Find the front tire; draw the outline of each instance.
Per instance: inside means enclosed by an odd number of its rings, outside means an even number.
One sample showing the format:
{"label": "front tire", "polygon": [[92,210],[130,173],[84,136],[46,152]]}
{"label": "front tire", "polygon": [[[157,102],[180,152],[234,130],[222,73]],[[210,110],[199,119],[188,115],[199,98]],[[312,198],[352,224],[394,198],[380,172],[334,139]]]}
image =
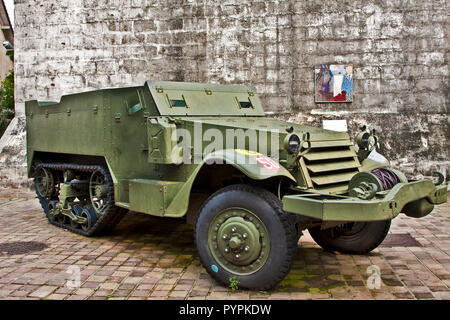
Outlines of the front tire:
{"label": "front tire", "polygon": [[215,193],[205,202],[198,215],[195,227],[195,241],[201,262],[210,275],[217,281],[226,286],[230,285],[230,278],[236,277],[239,287],[256,290],[267,290],[273,287],[284,278],[289,271],[295,258],[297,246],[297,232],[291,216],[282,210],[282,205],[278,198],[267,190],[246,185],[233,185],[224,188]]}
{"label": "front tire", "polygon": [[310,228],[309,231],[311,236],[317,244],[321,246],[324,250],[331,251],[337,251],[341,253],[352,254],[366,254],[373,250],[380,245],[387,235],[391,224],[391,220],[383,220],[385,221],[361,222],[354,222],[348,223],[342,226],[332,228],[324,229],[323,230],[319,227]]}

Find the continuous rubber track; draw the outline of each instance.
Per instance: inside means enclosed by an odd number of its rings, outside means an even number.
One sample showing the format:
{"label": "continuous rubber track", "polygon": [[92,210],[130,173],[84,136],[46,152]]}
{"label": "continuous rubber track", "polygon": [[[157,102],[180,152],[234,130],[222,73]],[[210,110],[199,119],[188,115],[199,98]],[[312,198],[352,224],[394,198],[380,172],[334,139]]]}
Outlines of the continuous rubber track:
{"label": "continuous rubber track", "polygon": [[49,214],[48,205],[50,201],[56,199],[47,199],[43,197],[36,191],[40,203],[50,223],[54,225],[84,236],[91,236],[98,235],[102,232],[110,231],[114,226],[118,224],[128,210],[118,207],[114,205],[114,185],[110,174],[103,166],[97,165],[82,165],[55,163],[41,163],[36,167],[36,171],[40,168],[44,168],[53,171],[71,170],[85,172],[93,172],[98,171],[103,174],[108,187],[107,194],[108,204],[103,213],[98,218],[96,222],[89,230],[85,231],[80,228],[75,228],[70,225],[70,220],[67,224],[62,224],[56,221],[51,220]]}

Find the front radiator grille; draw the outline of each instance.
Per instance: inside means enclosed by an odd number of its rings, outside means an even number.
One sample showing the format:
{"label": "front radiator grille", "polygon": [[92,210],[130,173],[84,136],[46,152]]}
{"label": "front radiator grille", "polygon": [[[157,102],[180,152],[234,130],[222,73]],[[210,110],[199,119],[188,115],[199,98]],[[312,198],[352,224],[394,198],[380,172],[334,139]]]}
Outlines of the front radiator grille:
{"label": "front radiator grille", "polygon": [[355,174],[359,172],[360,164],[352,144],[350,140],[341,140],[337,141],[323,141],[311,142],[311,150],[299,160],[305,174],[306,178],[309,187],[320,191],[332,193],[339,193],[346,192],[348,188],[348,183]]}

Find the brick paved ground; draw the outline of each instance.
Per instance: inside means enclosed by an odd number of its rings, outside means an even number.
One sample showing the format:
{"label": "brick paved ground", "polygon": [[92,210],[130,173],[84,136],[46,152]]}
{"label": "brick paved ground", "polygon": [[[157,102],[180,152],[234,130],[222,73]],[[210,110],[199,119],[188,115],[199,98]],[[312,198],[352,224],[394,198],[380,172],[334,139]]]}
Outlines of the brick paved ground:
{"label": "brick paved ground", "polygon": [[[233,292],[228,288],[217,285],[200,264],[192,238],[192,227],[177,220],[161,219],[134,213],[127,215],[111,234],[102,237],[88,238],[71,233],[48,224],[34,194],[26,190],[4,190],[0,191],[0,299],[7,299],[334,299],[450,299],[450,220],[450,204],[442,205],[426,218],[414,219],[402,215],[394,220],[390,235],[382,245],[367,256],[334,254],[325,252],[313,242],[308,234],[301,238],[294,266],[288,275],[274,290],[267,292],[259,291],[253,292],[241,290]],[[382,284],[380,289],[369,290],[365,285],[371,273],[366,270],[371,265],[377,265],[381,272]],[[81,279],[79,288],[70,288],[70,266],[80,267]],[[399,241],[407,241],[407,246],[399,245]]]}

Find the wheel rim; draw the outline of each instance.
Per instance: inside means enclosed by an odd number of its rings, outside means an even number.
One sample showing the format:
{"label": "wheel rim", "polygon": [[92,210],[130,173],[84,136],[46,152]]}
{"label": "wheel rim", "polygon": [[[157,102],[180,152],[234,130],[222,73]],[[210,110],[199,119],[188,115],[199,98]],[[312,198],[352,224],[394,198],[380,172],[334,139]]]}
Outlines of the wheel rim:
{"label": "wheel rim", "polygon": [[93,207],[85,207],[80,214],[81,217],[85,218],[85,222],[80,223],[80,227],[81,227],[83,231],[88,232],[95,224],[97,220],[97,217],[95,213],[92,208]]}
{"label": "wheel rim", "polygon": [[107,185],[106,183],[105,176],[99,171],[95,171],[92,175],[90,179],[89,188],[91,202],[94,209],[97,214],[101,215],[107,207],[108,203]]}
{"label": "wheel rim", "polygon": [[80,225],[83,230],[84,231],[85,231],[89,230],[91,223],[89,215],[87,211],[85,210],[83,210],[82,214],[81,212],[81,217],[85,218],[86,220],[86,222],[85,223],[81,223]]}
{"label": "wheel rim", "polygon": [[54,182],[53,177],[50,171],[49,171],[44,168],[39,168],[35,176],[35,182],[36,190],[41,197],[48,197],[52,195],[54,187]]}
{"label": "wheel rim", "polygon": [[270,251],[270,236],[265,226],[262,222],[254,213],[242,208],[230,208],[217,215],[210,226],[208,234],[208,245],[211,252],[215,259],[222,268],[234,274],[242,275],[246,275],[254,273],[260,269],[266,262]]}

